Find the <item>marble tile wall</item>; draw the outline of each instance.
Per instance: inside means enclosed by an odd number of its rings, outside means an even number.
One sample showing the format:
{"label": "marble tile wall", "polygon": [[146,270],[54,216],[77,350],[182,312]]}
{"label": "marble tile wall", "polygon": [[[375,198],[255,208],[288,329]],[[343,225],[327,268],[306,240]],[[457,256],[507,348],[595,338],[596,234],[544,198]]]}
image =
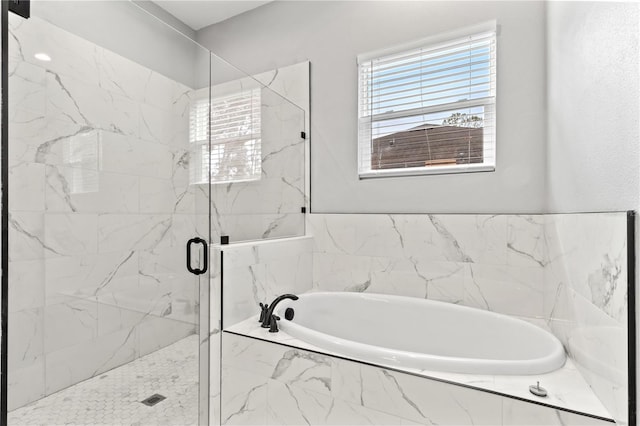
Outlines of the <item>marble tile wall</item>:
{"label": "marble tile wall", "polygon": [[223,361],[222,424],[289,425],[307,424],[394,425],[436,424],[449,425],[607,425],[611,423],[589,417],[458,386],[405,374],[233,334],[225,332],[223,336]]}
{"label": "marble tile wall", "polygon": [[311,290],[312,252],[313,238],[309,237],[296,237],[249,243],[243,243],[220,247],[216,249],[223,252],[223,269],[224,273],[223,286],[223,325],[225,329],[259,313],[258,303],[269,303],[276,297],[282,294],[291,293],[297,294],[306,292]]}
{"label": "marble tile wall", "polygon": [[[298,288],[287,280],[273,280],[267,285],[267,270],[253,244],[230,246],[225,266],[225,328],[257,313],[256,304],[287,291],[367,291],[433,299],[491,310],[532,320],[546,320],[550,328],[562,341],[590,386],[620,424],[626,423],[626,213],[578,215],[326,215],[308,215],[308,232],[314,237],[287,244],[291,250],[312,250],[312,281]],[[237,397],[243,410],[222,413],[222,423],[299,422],[307,416],[314,416],[298,406],[305,397],[295,394],[293,388],[228,367],[228,361],[223,357],[223,407],[233,407]],[[588,424],[592,420],[560,411],[540,409],[506,398],[502,406],[502,421],[506,424]],[[299,274],[301,264],[299,258],[282,264],[290,277],[308,279],[309,275]],[[279,395],[277,399],[291,398],[291,405],[270,409],[269,395]],[[264,367],[265,361],[259,358],[244,362],[244,370]],[[251,391],[246,399],[235,391],[233,385],[242,388],[248,379]],[[320,410],[319,423],[336,421],[329,412]],[[261,249],[270,250],[277,241],[262,242]],[[335,397],[328,397],[325,409],[336,403]],[[392,424],[402,415],[392,411]],[[385,422],[376,416],[375,422]]]}
{"label": "marble tile wall", "polygon": [[627,216],[625,212],[615,213],[581,214],[558,214],[546,216],[545,231],[548,259],[545,275],[546,290],[544,308],[551,329],[561,340],[585,379],[619,424],[628,424],[627,339]]}
{"label": "marble tile wall", "polygon": [[308,217],[309,232],[314,236],[313,271],[313,289],[327,291],[363,291],[419,297],[466,305],[524,318],[545,320],[553,333],[561,340],[585,378],[605,406],[622,425],[627,422],[627,278],[626,213],[608,213],[547,215],[451,215],[315,214]]}
{"label": "marble tile wall", "polygon": [[[627,340],[626,213],[603,213],[598,214],[536,215],[451,215],[313,214],[307,216],[307,233],[312,236],[312,291],[363,291],[426,298],[476,307],[540,322],[544,320],[552,331],[560,338],[588,383],[605,406],[622,425],[626,423],[627,385]],[[265,299],[255,296],[266,293],[263,282],[264,270],[247,253],[240,269],[233,267],[225,278],[226,285],[234,288],[225,300],[227,327],[254,314],[257,303]],[[280,288],[276,286],[268,289],[275,295],[296,288],[289,286]],[[290,275],[297,269],[290,267]]]}
{"label": "marble tile wall", "polygon": [[[34,17],[26,21],[11,14],[9,55],[10,275],[9,409],[15,408],[158,349],[196,331],[198,281],[186,273],[183,261],[184,242],[195,234],[199,218],[194,209],[194,189],[188,185],[188,137],[189,88]],[[49,54],[51,61],[43,62],[33,58],[39,51]]]}
{"label": "marble tile wall", "polygon": [[469,215],[383,214],[313,214],[308,216],[309,234],[314,235],[313,278],[313,289],[324,291],[362,291],[424,298],[465,305],[521,317],[543,318],[544,274],[545,259],[544,238],[544,215]]}
{"label": "marble tile wall", "polygon": [[[308,237],[288,238],[213,246],[211,252],[211,289],[209,302],[210,308],[210,326],[207,343],[210,349],[206,367],[209,372],[209,414],[210,424],[220,424],[221,372],[221,353],[222,325],[226,328],[257,314],[260,302],[269,303],[277,296],[284,293],[302,293],[311,290],[312,239]],[[221,379],[226,380],[224,374]]]}

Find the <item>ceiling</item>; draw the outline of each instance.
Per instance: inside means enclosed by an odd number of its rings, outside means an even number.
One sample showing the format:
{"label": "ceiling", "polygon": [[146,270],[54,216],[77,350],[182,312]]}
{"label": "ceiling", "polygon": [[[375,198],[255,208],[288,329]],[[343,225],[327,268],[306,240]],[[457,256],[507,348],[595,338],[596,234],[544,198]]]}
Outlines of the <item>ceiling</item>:
{"label": "ceiling", "polygon": [[207,1],[203,0],[153,0],[153,2],[196,31],[202,28],[222,21],[270,2],[271,1],[251,1],[239,0],[225,1],[211,0]]}

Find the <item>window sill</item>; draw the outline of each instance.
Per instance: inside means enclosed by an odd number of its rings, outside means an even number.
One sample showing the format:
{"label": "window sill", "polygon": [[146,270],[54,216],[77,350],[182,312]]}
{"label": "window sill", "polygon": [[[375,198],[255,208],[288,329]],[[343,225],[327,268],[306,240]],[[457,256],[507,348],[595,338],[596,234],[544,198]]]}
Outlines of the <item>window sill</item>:
{"label": "window sill", "polygon": [[434,166],[426,168],[408,168],[388,169],[372,171],[360,172],[358,177],[361,179],[411,176],[434,175],[467,173],[486,172],[492,172],[496,170],[494,165],[478,164],[476,165],[470,165],[466,166],[462,165],[450,166]]}

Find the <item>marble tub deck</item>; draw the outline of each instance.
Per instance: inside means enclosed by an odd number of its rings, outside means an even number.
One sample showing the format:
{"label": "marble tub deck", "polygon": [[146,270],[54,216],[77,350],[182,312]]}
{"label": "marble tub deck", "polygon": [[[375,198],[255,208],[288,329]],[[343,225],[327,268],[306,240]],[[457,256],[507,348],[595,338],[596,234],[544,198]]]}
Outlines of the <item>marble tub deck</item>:
{"label": "marble tub deck", "polygon": [[[169,346],[117,368],[70,387],[10,412],[8,419],[10,426],[35,425],[181,425],[198,425],[198,335],[191,335]],[[156,393],[163,395],[167,398],[151,408],[139,402]]]}
{"label": "marble tub deck", "polygon": [[[504,396],[540,404],[561,410],[575,412],[598,417],[604,420],[613,421],[612,416],[595,395],[575,366],[571,359],[567,358],[565,365],[561,368],[551,373],[527,376],[505,375],[472,375],[406,368],[400,369],[395,366],[375,365],[397,371],[468,387],[482,391],[486,391]],[[224,329],[227,332],[317,353],[358,361],[368,361],[355,359],[310,344],[292,337],[281,331],[277,333],[269,333],[266,329],[260,328],[256,316]],[[547,398],[536,397],[529,392],[529,386],[538,382],[549,391]]]}

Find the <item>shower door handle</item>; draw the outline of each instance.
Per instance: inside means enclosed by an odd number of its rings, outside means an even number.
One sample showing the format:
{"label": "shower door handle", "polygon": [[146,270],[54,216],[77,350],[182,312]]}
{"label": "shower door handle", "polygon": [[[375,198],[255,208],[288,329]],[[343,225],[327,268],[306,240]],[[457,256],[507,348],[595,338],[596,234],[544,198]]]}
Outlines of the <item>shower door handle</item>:
{"label": "shower door handle", "polygon": [[[208,267],[208,247],[206,241],[198,237],[188,240],[186,247],[186,265],[188,271],[195,275],[199,275],[203,274],[207,271]],[[203,248],[204,259],[203,260],[203,267],[201,268],[197,267],[192,269],[191,262],[191,248],[193,244],[201,244]]]}

